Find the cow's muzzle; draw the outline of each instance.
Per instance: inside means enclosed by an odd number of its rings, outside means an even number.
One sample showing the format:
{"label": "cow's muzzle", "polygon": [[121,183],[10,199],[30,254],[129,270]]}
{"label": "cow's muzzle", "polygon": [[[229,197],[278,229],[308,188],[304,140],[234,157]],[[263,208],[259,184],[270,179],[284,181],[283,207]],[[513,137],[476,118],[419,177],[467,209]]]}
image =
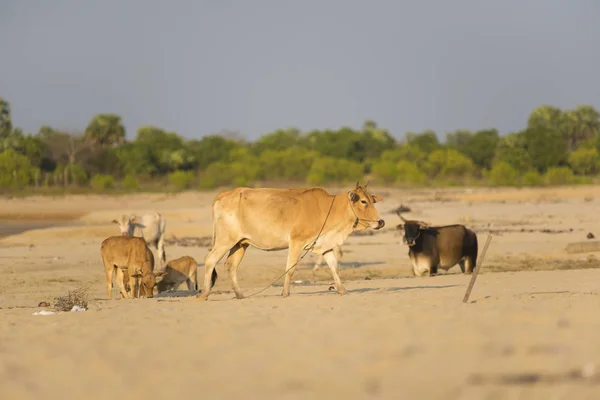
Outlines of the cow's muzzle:
{"label": "cow's muzzle", "polygon": [[384,227],[385,225],[385,221],[382,219],[381,218],[378,222],[378,226],[373,229],[378,230]]}
{"label": "cow's muzzle", "polygon": [[122,232],[121,235],[123,236],[127,236],[129,235],[125,232]]}

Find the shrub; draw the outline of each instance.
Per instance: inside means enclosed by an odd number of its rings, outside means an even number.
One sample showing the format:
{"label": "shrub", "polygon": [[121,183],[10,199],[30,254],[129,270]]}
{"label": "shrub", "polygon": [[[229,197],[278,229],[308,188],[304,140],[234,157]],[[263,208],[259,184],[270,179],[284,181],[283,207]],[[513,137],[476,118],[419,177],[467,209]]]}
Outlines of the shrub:
{"label": "shrub", "polygon": [[379,180],[384,183],[391,183],[395,181],[397,176],[396,165],[393,161],[382,160],[373,163],[372,168],[372,172],[375,177]]}
{"label": "shrub", "polygon": [[183,171],[179,170],[174,172],[173,172],[168,175],[168,180],[171,185],[176,187],[179,190],[183,190],[189,188],[193,181],[194,181],[195,177],[194,173],[190,171]]}
{"label": "shrub", "polygon": [[533,169],[528,171],[523,175],[521,179],[521,183],[526,186],[540,186],[542,183],[542,178],[538,171]]}
{"label": "shrub", "polygon": [[598,169],[598,164],[599,160],[598,151],[594,148],[581,148],[577,150],[572,152],[568,156],[568,162],[571,167],[575,173],[582,175],[587,175],[594,174]]}
{"label": "shrub", "polygon": [[121,187],[124,189],[131,189],[136,190],[134,189],[139,189],[139,185],[137,179],[134,175],[129,174],[124,177],[121,183]]}
{"label": "shrub", "polygon": [[68,171],[69,179],[70,183],[75,184],[80,186],[85,185],[88,181],[88,175],[84,169],[79,165],[75,164],[71,164],[65,167]]}
{"label": "shrub", "polygon": [[419,185],[423,184],[427,181],[427,177],[425,173],[421,171],[415,163],[407,160],[399,161],[396,167],[396,182],[399,184],[406,184]]}
{"label": "shrub", "polygon": [[90,182],[91,187],[96,190],[100,191],[102,190],[113,189],[115,186],[114,178],[110,175],[97,174],[93,176]]}
{"label": "shrub", "polygon": [[316,159],[313,163],[307,178],[308,183],[316,185],[327,184],[325,183],[333,182],[346,183],[350,181],[355,181],[361,179],[363,175],[363,166],[359,163],[347,160],[328,157],[323,157]]}
{"label": "shrub", "polygon": [[545,180],[548,185],[562,185],[574,182],[574,177],[572,171],[567,167],[552,167],[547,170],[545,176]]}
{"label": "shrub", "polygon": [[516,184],[517,182],[518,171],[506,162],[502,161],[495,164],[489,173],[489,179],[491,184],[495,186],[508,186]]}
{"label": "shrub", "polygon": [[472,160],[456,150],[452,149],[438,149],[430,153],[427,163],[427,167],[432,177],[443,178],[466,177],[471,176],[475,170],[475,166]]}
{"label": "shrub", "polygon": [[33,182],[36,174],[38,173],[39,169],[32,166],[29,160],[26,156],[18,153],[11,149],[0,152],[0,187],[9,188],[21,188]]}
{"label": "shrub", "polygon": [[207,174],[202,174],[199,179],[199,188],[204,189],[211,189],[216,187],[216,185],[215,181],[213,177]]}

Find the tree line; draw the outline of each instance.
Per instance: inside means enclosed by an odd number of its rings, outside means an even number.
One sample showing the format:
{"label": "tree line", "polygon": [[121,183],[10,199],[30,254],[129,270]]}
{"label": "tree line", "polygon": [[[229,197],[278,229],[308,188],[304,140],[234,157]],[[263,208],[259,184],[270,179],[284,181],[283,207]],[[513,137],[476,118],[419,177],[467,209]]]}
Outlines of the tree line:
{"label": "tree line", "polygon": [[335,130],[317,130],[302,132],[293,128],[276,130],[251,142],[231,133],[211,134],[198,139],[188,140],[176,133],[154,126],[139,126],[133,140],[127,140],[122,118],[114,114],[100,114],[93,116],[83,132],[71,132],[43,125],[37,133],[26,133],[12,122],[10,102],[0,97],[0,191],[10,191],[59,188],[103,191],[166,188],[171,190],[200,189],[282,182],[313,185],[342,184],[368,178],[382,185],[411,187],[434,185],[467,185],[526,186],[567,184],[591,182],[600,170],[600,113],[590,105],[580,105],[573,109],[564,110],[548,105],[539,106],[531,112],[523,130],[502,135],[494,128],[476,131],[460,130],[446,134],[445,141],[441,142],[435,132],[428,130],[418,133],[408,132],[401,141],[372,121],[365,121],[360,130],[345,127]]}

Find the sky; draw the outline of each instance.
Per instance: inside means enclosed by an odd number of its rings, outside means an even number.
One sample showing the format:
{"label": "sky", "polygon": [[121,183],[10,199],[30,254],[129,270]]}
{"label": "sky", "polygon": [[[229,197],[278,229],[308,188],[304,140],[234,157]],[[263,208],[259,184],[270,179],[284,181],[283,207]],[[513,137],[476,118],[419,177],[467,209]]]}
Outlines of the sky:
{"label": "sky", "polygon": [[96,113],[121,114],[130,139],[140,125],[154,125],[193,139],[230,129],[251,140],[280,128],[335,129],[344,126],[359,128],[366,119],[371,119],[400,139],[405,133],[434,129],[441,138],[453,130],[497,128],[503,134],[524,128],[530,110],[544,103],[568,109],[584,103],[600,108],[600,23],[600,3],[596,0],[295,0],[107,0],[97,1],[65,0],[1,0],[0,5],[0,35],[2,42],[0,65],[0,95],[11,103],[14,124],[35,133],[41,125],[81,132]]}

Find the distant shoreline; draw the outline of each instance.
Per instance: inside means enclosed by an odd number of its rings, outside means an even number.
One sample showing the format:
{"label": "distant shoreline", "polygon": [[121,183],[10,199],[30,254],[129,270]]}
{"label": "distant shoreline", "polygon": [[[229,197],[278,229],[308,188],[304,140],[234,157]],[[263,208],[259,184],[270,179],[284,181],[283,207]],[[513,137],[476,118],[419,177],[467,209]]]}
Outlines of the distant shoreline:
{"label": "distant shoreline", "polygon": [[38,229],[43,229],[57,226],[66,225],[70,222],[63,220],[16,220],[0,219],[0,238],[4,238],[10,236],[20,234],[27,231]]}

